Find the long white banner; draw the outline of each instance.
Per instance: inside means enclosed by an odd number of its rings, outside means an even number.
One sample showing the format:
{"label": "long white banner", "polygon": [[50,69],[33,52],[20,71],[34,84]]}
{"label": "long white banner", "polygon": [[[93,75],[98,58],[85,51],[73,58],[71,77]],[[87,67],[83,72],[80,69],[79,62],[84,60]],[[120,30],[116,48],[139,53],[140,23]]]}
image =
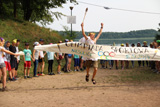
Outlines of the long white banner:
{"label": "long white banner", "polygon": [[124,47],[116,46],[98,45],[89,45],[78,42],[68,42],[66,43],[54,44],[50,45],[46,45],[36,46],[35,49],[41,51],[55,52],[60,53],[66,53],[79,55],[88,58],[100,59],[109,60],[147,60],[160,61],[160,50],[156,49],[154,49],[146,47]]}

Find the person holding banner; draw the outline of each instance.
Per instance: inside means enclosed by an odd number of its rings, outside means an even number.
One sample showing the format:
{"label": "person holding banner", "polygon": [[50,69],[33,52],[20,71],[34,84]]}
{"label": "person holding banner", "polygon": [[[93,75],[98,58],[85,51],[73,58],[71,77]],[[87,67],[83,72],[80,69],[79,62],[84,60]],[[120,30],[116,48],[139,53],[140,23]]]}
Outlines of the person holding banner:
{"label": "person holding banner", "polygon": [[[89,71],[92,64],[93,64],[94,70],[93,74],[92,79],[93,84],[96,84],[96,82],[94,78],[95,78],[96,73],[98,69],[98,60],[97,59],[89,58],[86,60],[86,65],[87,67],[86,72],[87,70],[86,79],[87,83],[89,80]],[[84,28],[84,23],[81,24],[82,29],[82,33],[86,41],[85,43],[88,44],[92,45],[97,43],[96,42],[99,38],[102,33],[103,27],[103,23],[101,23],[101,27],[99,32],[96,38],[95,37],[95,33],[89,33],[89,37],[90,37],[89,39],[85,33]]]}

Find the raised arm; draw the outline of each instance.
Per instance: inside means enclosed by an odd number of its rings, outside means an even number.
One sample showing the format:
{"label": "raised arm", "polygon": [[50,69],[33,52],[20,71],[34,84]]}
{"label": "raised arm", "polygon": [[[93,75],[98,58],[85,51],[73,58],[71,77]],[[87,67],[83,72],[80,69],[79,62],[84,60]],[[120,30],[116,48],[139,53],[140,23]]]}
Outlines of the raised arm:
{"label": "raised arm", "polygon": [[1,49],[2,51],[11,55],[18,56],[20,55],[16,53],[14,53],[5,49]]}
{"label": "raised arm", "polygon": [[85,35],[84,27],[84,23],[81,24],[82,29],[82,33],[86,40],[88,39],[86,33]]}
{"label": "raised arm", "polygon": [[96,38],[96,42],[97,41],[102,33],[103,27],[103,23],[101,23],[101,27],[99,32]]}

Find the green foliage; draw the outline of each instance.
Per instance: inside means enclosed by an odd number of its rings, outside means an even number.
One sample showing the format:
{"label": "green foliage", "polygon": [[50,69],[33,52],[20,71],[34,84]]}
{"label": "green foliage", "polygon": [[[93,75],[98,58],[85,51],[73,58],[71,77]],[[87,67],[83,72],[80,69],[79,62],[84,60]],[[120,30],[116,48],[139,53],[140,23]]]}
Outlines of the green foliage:
{"label": "green foliage", "polygon": [[71,35],[71,31],[67,26],[63,26],[63,29],[66,31],[59,31],[59,34],[63,36],[65,38],[69,39],[70,40],[74,40],[77,36],[77,32],[76,31],[72,31],[72,37]]}
{"label": "green foliage", "polygon": [[62,5],[66,3],[68,1],[72,3],[73,3],[77,4],[76,0],[0,0],[0,17],[2,20],[2,17],[9,18],[13,18],[13,17],[18,19],[22,19],[26,21],[36,22],[40,22],[43,25],[49,24],[49,23],[54,21],[54,18],[58,18],[56,19],[62,18],[60,17],[64,15],[63,14],[59,12],[54,12],[50,9],[58,8],[59,7],[63,7]]}

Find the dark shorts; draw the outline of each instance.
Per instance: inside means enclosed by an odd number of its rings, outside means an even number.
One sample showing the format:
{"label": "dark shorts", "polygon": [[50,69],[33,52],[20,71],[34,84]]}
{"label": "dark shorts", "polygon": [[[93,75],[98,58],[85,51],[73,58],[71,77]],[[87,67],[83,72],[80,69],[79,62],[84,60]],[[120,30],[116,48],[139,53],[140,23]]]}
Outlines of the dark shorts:
{"label": "dark shorts", "polygon": [[11,69],[16,68],[17,65],[16,60],[12,60],[10,61]]}
{"label": "dark shorts", "polygon": [[4,67],[6,67],[5,63],[0,63],[0,69]]}
{"label": "dark shorts", "polygon": [[38,62],[40,63],[44,62],[44,58],[42,58],[40,59],[39,57]]}
{"label": "dark shorts", "polygon": [[20,60],[18,64],[16,60],[16,65],[15,70],[18,70],[18,67],[20,62]]}
{"label": "dark shorts", "polygon": [[61,60],[57,60],[58,65],[61,65]]}
{"label": "dark shorts", "polygon": [[94,68],[98,68],[98,61],[87,60],[86,63],[86,67],[90,68],[91,66],[92,64]]}

